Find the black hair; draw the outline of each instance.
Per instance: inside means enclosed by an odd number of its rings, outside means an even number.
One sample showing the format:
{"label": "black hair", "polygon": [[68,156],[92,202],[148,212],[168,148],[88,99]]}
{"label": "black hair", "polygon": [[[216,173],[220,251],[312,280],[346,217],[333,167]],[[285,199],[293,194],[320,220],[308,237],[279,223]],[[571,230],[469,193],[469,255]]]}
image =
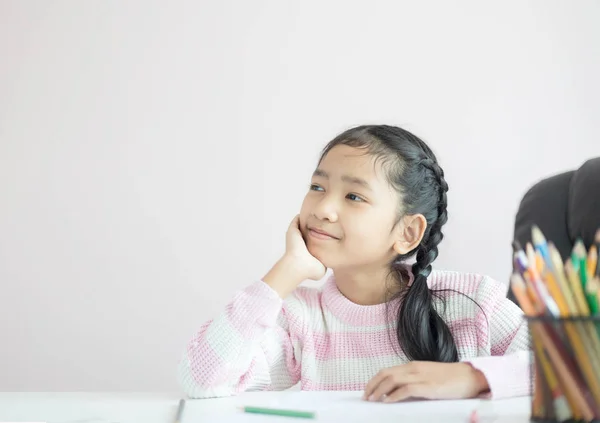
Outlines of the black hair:
{"label": "black hair", "polygon": [[[447,197],[448,185],[444,178],[444,173],[431,149],[421,139],[402,128],[384,125],[371,125],[352,128],[339,135],[327,144],[321,155],[321,161],[334,146],[343,145],[364,149],[382,163],[387,172],[388,181],[398,192],[402,198],[397,219],[394,226],[406,215],[422,214],[428,223],[420,244],[410,252],[396,257],[390,264],[391,275],[401,284],[401,288],[391,299],[401,299],[397,313],[396,335],[400,347],[409,360],[448,362],[455,362],[459,360],[456,344],[448,326],[436,310],[433,301],[433,296],[437,291],[430,290],[427,284],[427,279],[432,270],[432,262],[438,257],[438,246],[443,238],[442,227],[447,221]],[[410,287],[406,282],[408,278],[403,263],[416,253],[416,262],[411,266],[414,279]]]}

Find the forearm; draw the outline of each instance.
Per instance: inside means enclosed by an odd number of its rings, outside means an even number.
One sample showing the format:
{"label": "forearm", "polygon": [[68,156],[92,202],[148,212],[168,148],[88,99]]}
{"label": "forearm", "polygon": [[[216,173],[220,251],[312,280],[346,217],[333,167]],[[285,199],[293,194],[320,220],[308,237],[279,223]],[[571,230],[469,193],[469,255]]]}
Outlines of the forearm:
{"label": "forearm", "polygon": [[249,381],[242,376],[252,374],[255,381],[268,384],[268,367],[265,363],[264,351],[260,349],[260,343],[269,329],[274,327],[282,306],[282,300],[276,293],[262,282],[257,282],[236,294],[223,313],[201,329],[190,342],[180,364],[179,371],[180,382],[188,394],[216,396],[234,394],[241,386]]}
{"label": "forearm", "polygon": [[275,291],[281,298],[285,298],[304,280],[299,267],[294,260],[285,255],[278,261],[264,277],[263,281]]}

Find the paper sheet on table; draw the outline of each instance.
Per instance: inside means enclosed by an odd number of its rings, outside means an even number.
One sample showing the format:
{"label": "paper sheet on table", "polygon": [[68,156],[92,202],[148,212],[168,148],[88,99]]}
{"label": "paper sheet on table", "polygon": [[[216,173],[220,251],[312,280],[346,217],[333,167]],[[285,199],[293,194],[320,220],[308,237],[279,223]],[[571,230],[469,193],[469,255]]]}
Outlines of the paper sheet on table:
{"label": "paper sheet on table", "polygon": [[393,404],[389,404],[377,402],[370,402],[362,400],[362,392],[334,392],[305,391],[301,392],[292,392],[274,399],[257,397],[246,400],[242,405],[300,410],[306,411],[323,412],[330,410],[345,410],[349,412],[368,413],[376,413],[382,410],[390,410],[406,412],[412,415],[423,413],[428,415],[441,414],[446,415],[455,411],[464,413],[464,409],[474,409],[481,400],[441,401],[436,401],[436,406],[432,407],[431,401],[409,401]]}
{"label": "paper sheet on table", "polygon": [[[423,417],[428,417],[442,419],[446,422],[459,421],[463,423],[467,420],[470,412],[477,407],[479,400],[463,401],[450,401],[438,402],[434,408],[429,401],[414,401],[394,404],[374,403],[365,401],[361,399],[362,392],[336,392],[310,391],[294,392],[290,391],[275,398],[263,395],[246,395],[236,401],[235,407],[249,406],[314,412],[316,416],[315,420],[291,419],[289,417],[269,416],[245,413],[240,410],[235,410],[230,414],[219,416],[219,423],[259,422],[280,423],[294,421],[298,423],[302,420],[308,423],[313,421],[322,422],[356,422],[375,421],[379,423],[417,421],[424,423]],[[187,420],[183,423],[192,423],[197,420]]]}
{"label": "paper sheet on table", "polygon": [[108,419],[98,418],[90,418],[92,419],[88,419],[66,420],[51,420],[46,423],[120,423],[117,421]]}

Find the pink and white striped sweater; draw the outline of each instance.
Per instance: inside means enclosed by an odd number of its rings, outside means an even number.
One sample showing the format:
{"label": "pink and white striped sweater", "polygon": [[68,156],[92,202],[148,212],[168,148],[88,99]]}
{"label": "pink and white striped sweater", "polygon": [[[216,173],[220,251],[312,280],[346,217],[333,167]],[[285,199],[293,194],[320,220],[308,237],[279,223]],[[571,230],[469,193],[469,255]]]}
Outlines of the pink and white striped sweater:
{"label": "pink and white striped sweater", "polygon": [[[299,287],[285,302],[264,282],[258,281],[237,293],[221,315],[202,326],[189,344],[179,366],[179,381],[186,394],[193,398],[201,398],[227,396],[250,390],[284,390],[300,382],[302,390],[363,390],[367,382],[379,371],[408,361],[395,345],[395,313],[386,314],[386,304],[364,306],[353,303],[340,293],[332,275],[321,289]],[[466,297],[455,292],[441,292],[445,307],[436,299],[437,309],[448,324],[456,343],[460,360],[470,363],[486,375],[493,398],[528,395],[530,391],[530,362],[527,326],[518,307],[506,298],[506,286],[485,276],[445,271],[433,271],[427,281],[431,289],[451,289],[465,294],[477,302],[480,308]]]}

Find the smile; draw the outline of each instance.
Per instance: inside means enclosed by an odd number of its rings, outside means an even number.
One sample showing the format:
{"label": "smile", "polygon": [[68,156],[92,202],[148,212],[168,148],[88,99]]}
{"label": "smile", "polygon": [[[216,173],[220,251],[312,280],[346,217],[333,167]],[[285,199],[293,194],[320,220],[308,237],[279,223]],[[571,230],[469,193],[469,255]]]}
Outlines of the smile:
{"label": "smile", "polygon": [[339,239],[325,232],[315,229],[309,229],[309,235],[313,238],[321,240],[337,240]]}

